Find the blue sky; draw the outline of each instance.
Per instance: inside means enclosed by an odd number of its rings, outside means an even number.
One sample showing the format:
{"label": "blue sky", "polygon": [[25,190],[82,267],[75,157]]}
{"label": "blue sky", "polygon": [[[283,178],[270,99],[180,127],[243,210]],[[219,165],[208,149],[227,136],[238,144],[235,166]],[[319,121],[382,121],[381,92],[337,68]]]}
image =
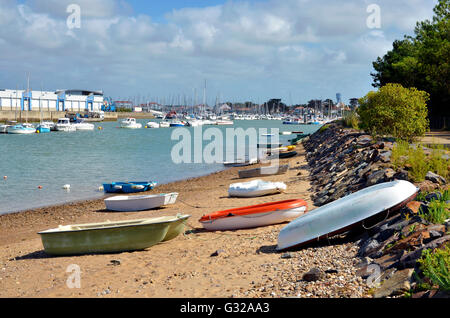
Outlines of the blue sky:
{"label": "blue sky", "polygon": [[213,6],[222,4],[226,1],[220,0],[174,0],[170,1],[152,0],[148,1],[138,0],[131,0],[127,2],[132,6],[135,15],[137,13],[149,15],[157,21],[165,21],[165,14],[173,10],[180,9],[188,7],[195,8],[200,8],[208,6]]}
{"label": "blue sky", "polygon": [[[0,0],[0,88],[24,87],[27,73],[31,74],[31,88],[52,90],[65,88],[102,89],[106,96],[123,99],[170,101],[181,99],[191,103],[200,101],[205,80],[207,80],[207,102],[249,100],[262,103],[270,98],[282,98],[285,103],[304,103],[313,98],[335,98],[336,93],[341,92],[344,100],[363,96],[372,88],[372,62],[391,48],[393,41],[413,32],[416,21],[431,19],[437,0],[340,0],[254,0],[250,1],[200,0],[145,1],[133,0]],[[69,28],[67,7],[74,2],[81,7],[81,28]],[[367,22],[371,15],[367,8],[375,3],[380,10],[380,27],[370,27]]]}

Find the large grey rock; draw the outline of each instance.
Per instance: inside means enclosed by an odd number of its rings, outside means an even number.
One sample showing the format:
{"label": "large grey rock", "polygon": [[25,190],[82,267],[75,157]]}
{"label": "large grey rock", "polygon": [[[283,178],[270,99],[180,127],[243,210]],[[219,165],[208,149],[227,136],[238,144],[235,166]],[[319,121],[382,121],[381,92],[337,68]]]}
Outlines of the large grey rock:
{"label": "large grey rock", "polygon": [[414,269],[404,269],[393,274],[392,277],[382,283],[381,287],[376,290],[375,289],[374,298],[384,298],[384,297],[400,295],[407,291],[409,291],[411,287],[411,282]]}
{"label": "large grey rock", "polygon": [[377,170],[368,176],[367,179],[366,185],[369,186],[371,186],[385,181],[385,171],[383,170]]}
{"label": "large grey rock", "polygon": [[379,156],[381,161],[385,163],[386,163],[390,162],[392,153],[391,151],[384,151],[386,152],[382,152]]}
{"label": "large grey rock", "polygon": [[402,268],[407,268],[414,267],[416,264],[418,259],[421,257],[423,250],[428,249],[434,249],[440,246],[445,243],[450,241],[450,235],[446,235],[446,236],[441,237],[434,240],[428,243],[414,251],[411,252],[404,255],[400,258],[398,266]]}
{"label": "large grey rock", "polygon": [[434,183],[442,184],[446,184],[446,179],[441,176],[430,171],[426,174],[425,179],[430,181]]}
{"label": "large grey rock", "polygon": [[361,247],[358,253],[359,256],[366,256],[370,254],[378,248],[379,248],[380,244],[377,240],[373,239],[368,239]]}

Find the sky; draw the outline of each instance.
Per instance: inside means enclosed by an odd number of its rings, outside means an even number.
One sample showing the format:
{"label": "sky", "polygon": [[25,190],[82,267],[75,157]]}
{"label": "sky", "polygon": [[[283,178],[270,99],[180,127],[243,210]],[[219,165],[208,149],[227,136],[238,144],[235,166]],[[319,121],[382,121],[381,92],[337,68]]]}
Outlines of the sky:
{"label": "sky", "polygon": [[[437,0],[274,0],[164,0],[0,0],[0,88],[25,89],[29,73],[31,89],[38,90],[74,89],[103,90],[105,95],[117,100],[133,99],[138,102],[153,101],[171,103],[186,102],[190,104],[202,102],[205,83],[207,103],[250,101],[262,103],[272,98],[281,98],[286,105],[305,103],[312,99],[336,99],[336,93],[341,93],[345,103],[351,98],[363,96],[372,89],[372,62],[392,48],[392,41],[413,34],[416,22],[431,19]],[[79,19],[72,7],[73,3],[79,7]]]}

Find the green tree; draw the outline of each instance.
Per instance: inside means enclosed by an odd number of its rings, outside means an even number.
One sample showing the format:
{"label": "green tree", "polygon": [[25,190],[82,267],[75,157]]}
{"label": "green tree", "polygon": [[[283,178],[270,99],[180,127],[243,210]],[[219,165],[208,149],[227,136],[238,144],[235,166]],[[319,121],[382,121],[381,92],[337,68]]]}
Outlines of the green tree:
{"label": "green tree", "polygon": [[415,88],[406,88],[399,84],[387,84],[379,89],[377,92],[370,92],[364,97],[359,100],[360,106],[357,111],[360,118],[361,128],[370,133],[376,136],[391,135],[402,140],[413,141],[419,136],[423,136],[428,129],[429,123],[427,116],[427,102],[429,98],[429,94],[423,91],[420,91]]}
{"label": "green tree", "polygon": [[373,64],[375,72],[371,73],[374,87],[381,87],[389,83],[398,83],[406,87],[415,87],[420,90],[424,90],[430,94],[429,115],[434,118],[441,118],[445,116],[450,116],[449,104],[450,86],[450,0],[440,0],[434,9],[434,16],[431,22],[428,20],[417,23],[414,32],[414,36],[405,36],[403,40],[396,40],[393,44],[393,49],[381,58],[379,57]]}

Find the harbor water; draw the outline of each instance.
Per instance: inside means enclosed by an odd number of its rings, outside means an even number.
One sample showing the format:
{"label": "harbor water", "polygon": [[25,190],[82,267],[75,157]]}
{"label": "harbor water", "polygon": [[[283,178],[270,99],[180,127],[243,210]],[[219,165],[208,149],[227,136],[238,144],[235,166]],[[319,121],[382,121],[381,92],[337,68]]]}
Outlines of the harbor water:
{"label": "harbor water", "polygon": [[[100,198],[105,195],[100,188],[102,184],[117,181],[155,181],[161,184],[202,176],[225,169],[222,163],[174,163],[172,159],[172,148],[181,141],[172,139],[172,133],[176,128],[142,129],[131,130],[119,128],[120,122],[97,122],[95,131],[55,132],[43,134],[21,135],[0,134],[0,214],[8,213],[82,200]],[[267,128],[269,134],[273,128],[282,131],[302,131],[306,133],[313,133],[320,127],[315,125],[283,125],[281,121],[273,120],[250,121],[236,120],[234,126],[202,126],[203,131],[209,128],[219,128],[226,137],[225,130],[231,128],[255,129]],[[295,136],[280,136],[280,142],[287,144],[288,139],[293,139]],[[202,140],[203,145],[211,144],[211,140]],[[148,120],[138,120],[144,127]],[[70,190],[63,189],[63,185],[70,185]],[[194,128],[186,128],[194,134]],[[193,151],[195,140],[192,140]]]}

